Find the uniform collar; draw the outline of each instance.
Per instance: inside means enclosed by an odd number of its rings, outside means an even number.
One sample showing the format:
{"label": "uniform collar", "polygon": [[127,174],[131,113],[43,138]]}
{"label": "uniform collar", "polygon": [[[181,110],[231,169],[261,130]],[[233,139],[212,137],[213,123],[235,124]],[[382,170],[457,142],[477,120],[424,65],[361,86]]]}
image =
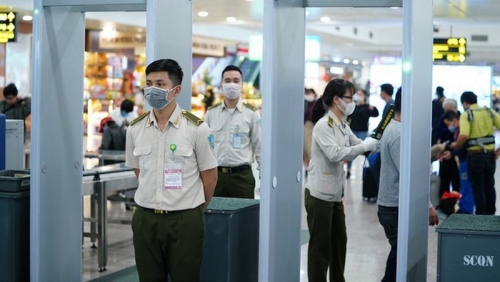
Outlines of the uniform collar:
{"label": "uniform collar", "polygon": [[[244,111],[243,110],[243,101],[240,97],[236,106],[236,109],[240,112]],[[225,110],[223,109],[228,109],[225,104],[225,102],[222,102],[222,106],[221,111]]]}
{"label": "uniform collar", "polygon": [[[175,109],[172,114],[167,124],[170,123],[176,128],[179,128],[180,121],[181,117],[180,118],[181,114],[182,111],[179,105],[177,104]],[[158,124],[154,114],[153,110],[151,110],[147,121],[146,127],[149,127],[153,124],[157,126],[158,126]]]}
{"label": "uniform collar", "polygon": [[476,109],[480,108],[478,104],[477,103],[475,104],[471,104],[469,108],[470,109]]}
{"label": "uniform collar", "polygon": [[329,126],[331,122],[331,127],[335,126],[339,126],[343,124],[334,113],[330,110],[328,110],[327,117],[328,115],[328,120]]}

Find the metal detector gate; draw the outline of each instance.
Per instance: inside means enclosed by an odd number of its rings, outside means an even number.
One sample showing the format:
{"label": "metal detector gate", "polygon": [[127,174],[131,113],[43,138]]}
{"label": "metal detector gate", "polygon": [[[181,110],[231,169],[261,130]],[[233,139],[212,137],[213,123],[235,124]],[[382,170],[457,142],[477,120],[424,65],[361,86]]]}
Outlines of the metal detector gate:
{"label": "metal detector gate", "polygon": [[[433,0],[264,0],[264,58],[262,64],[263,117],[262,170],[260,226],[260,248],[259,281],[300,281],[300,242],[302,157],[298,148],[302,148],[302,118],[295,113],[303,111],[304,44],[305,32],[305,7],[382,7],[403,6],[404,47],[403,56],[404,67],[403,84],[404,89],[402,147],[413,149],[402,151],[401,182],[404,188],[400,194],[400,227],[398,253],[398,280],[425,280],[427,257],[427,206],[428,192],[415,186],[429,177],[430,117],[430,94],[428,100],[412,94],[431,93]],[[174,58],[184,69],[183,95],[179,95],[179,104],[188,110],[190,105],[192,42],[192,1],[185,0],[34,0],[33,69],[31,191],[31,249],[30,268],[32,281],[80,281],[82,276],[81,242],[82,226],[82,177],[83,119],[81,113],[83,106],[82,92],[83,80],[85,12],[106,11],[147,11],[147,41],[146,57],[149,62],[161,58]],[[165,35],[165,27],[173,27]]]}

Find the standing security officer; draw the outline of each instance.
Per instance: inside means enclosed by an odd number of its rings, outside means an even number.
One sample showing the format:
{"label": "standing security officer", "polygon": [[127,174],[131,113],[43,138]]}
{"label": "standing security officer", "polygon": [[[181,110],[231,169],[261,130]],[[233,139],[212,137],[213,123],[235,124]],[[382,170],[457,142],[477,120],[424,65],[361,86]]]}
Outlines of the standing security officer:
{"label": "standing security officer", "polygon": [[167,281],[168,273],[173,281],[199,281],[205,232],[204,211],[211,199],[217,179],[217,162],[214,149],[214,137],[206,124],[188,111],[182,110],[176,102],[176,97],[180,94],[183,75],[182,69],[175,60],[163,59],[151,63],[146,69],[146,86],[143,97],[154,110],[146,113],[132,121],[127,133],[126,150],[126,165],[133,168],[139,183],[135,196],[135,201],[138,205],[132,220],[133,240],[136,264],[141,281]]}
{"label": "standing security officer", "polygon": [[486,107],[480,108],[477,103],[477,97],[473,92],[467,91],[462,94],[461,101],[465,111],[460,117],[460,134],[456,142],[449,146],[454,149],[459,148],[466,143],[467,151],[467,160],[469,177],[472,187],[476,210],[476,214],[481,214],[494,215],[496,211],[495,204],[496,200],[495,181],[494,175],[496,168],[496,156],[495,148],[494,127],[500,129],[500,116],[494,111]]}
{"label": "standing security officer", "polygon": [[260,116],[255,107],[243,102],[241,98],[242,86],[242,72],[237,66],[229,65],[222,71],[222,88],[224,96],[224,102],[215,105],[209,108],[204,119],[213,131],[215,136],[216,150],[218,162],[218,181],[215,190],[214,196],[224,197],[247,198],[254,198],[255,181],[251,167],[255,157],[260,170],[260,158],[261,146],[260,141],[261,135]]}

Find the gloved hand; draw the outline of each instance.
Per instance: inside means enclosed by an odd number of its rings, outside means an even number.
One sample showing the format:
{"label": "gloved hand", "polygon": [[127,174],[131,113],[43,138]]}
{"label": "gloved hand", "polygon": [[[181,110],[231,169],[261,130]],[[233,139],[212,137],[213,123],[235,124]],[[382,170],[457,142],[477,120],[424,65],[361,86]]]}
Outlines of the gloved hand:
{"label": "gloved hand", "polygon": [[380,141],[376,139],[371,137],[367,137],[366,139],[362,141],[363,146],[365,151],[378,151],[380,147]]}

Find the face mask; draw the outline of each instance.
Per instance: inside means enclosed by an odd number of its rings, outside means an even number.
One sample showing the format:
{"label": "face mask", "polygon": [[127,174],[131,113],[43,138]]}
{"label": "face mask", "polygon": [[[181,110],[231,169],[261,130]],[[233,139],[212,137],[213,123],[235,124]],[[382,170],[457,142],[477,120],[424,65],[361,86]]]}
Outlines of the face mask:
{"label": "face mask", "polygon": [[241,93],[242,87],[240,84],[232,83],[224,83],[226,84],[222,84],[222,88],[224,96],[229,99],[235,99],[239,97],[240,97]]}
{"label": "face mask", "polygon": [[305,95],[304,99],[306,100],[304,101],[311,102],[315,101],[315,95]]}
{"label": "face mask", "polygon": [[173,99],[169,100],[168,99],[168,95],[175,87],[169,90],[167,90],[153,86],[144,89],[144,97],[145,99],[151,107],[155,109],[160,110],[166,107]]}
{"label": "face mask", "polygon": [[362,101],[363,100],[361,96],[362,95],[356,94],[353,96],[353,101],[356,102]]}
{"label": "face mask", "polygon": [[457,128],[456,126],[448,126],[448,130],[453,133],[454,132],[458,129]]}
{"label": "face mask", "polygon": [[121,111],[121,115],[124,117],[126,117],[130,114],[129,113],[125,111]]}
{"label": "face mask", "polygon": [[352,114],[355,108],[355,104],[354,102],[346,103],[339,97],[338,102],[339,100],[341,105],[342,103],[342,107],[339,106],[339,109],[343,112],[345,116],[348,116]]}

